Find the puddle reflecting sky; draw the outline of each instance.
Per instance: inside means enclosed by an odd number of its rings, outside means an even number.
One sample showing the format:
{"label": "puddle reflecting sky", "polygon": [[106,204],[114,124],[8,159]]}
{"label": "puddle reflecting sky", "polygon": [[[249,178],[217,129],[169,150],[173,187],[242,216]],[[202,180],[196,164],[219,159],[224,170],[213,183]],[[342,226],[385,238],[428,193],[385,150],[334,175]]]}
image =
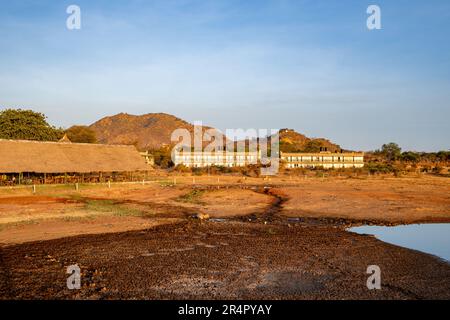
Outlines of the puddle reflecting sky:
{"label": "puddle reflecting sky", "polygon": [[350,228],[349,231],[355,232],[361,234],[370,234],[374,235],[379,239],[386,242],[400,246],[417,250],[435,255],[450,261],[450,224],[416,224],[412,225],[408,225],[391,227],[377,226],[365,226]]}

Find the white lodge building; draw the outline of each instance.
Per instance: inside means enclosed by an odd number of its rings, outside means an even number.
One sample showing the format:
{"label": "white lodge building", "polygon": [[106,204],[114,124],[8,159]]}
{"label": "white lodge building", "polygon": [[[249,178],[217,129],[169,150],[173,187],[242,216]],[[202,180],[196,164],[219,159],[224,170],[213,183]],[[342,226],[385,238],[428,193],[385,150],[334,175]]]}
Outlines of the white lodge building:
{"label": "white lodge building", "polygon": [[260,159],[260,152],[228,152],[224,151],[216,152],[206,152],[202,151],[194,152],[185,152],[176,150],[174,156],[174,165],[184,165],[188,167],[194,167],[198,168],[203,167],[217,166],[230,167],[241,167],[253,164],[258,164]]}
{"label": "white lodge building", "polygon": [[[360,168],[364,167],[364,152],[333,153],[329,152],[311,153],[287,153],[281,152],[281,161],[285,163],[286,167],[290,169],[299,168],[307,168],[322,167],[326,169],[339,168]],[[228,152],[224,151],[216,152],[212,152],[174,151],[174,165],[184,165],[188,167],[193,167],[197,168],[214,166],[233,167],[242,167],[247,165],[260,163],[261,159],[261,152]]]}
{"label": "white lodge building", "polygon": [[322,167],[326,169],[335,168],[360,168],[364,167],[364,152],[340,153],[323,152],[317,153],[285,153],[281,152],[281,161],[285,163],[287,168],[307,168]]}

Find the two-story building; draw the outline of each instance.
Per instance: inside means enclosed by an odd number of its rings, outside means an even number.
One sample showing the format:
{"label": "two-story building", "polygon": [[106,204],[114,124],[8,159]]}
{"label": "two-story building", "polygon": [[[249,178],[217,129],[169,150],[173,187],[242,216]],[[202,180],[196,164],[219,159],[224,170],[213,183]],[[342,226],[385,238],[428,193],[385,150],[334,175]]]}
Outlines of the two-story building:
{"label": "two-story building", "polygon": [[311,153],[282,153],[280,154],[281,161],[285,163],[286,168],[290,169],[299,168],[309,168],[322,167],[326,169],[337,168],[360,168],[364,166],[364,152],[349,152],[333,153],[329,152]]}
{"label": "two-story building", "polygon": [[197,152],[185,151],[174,151],[174,162],[175,166],[180,165],[184,165],[188,167],[194,167],[198,168],[203,167],[217,166],[232,167],[241,167],[258,163],[260,159],[260,152],[229,152],[225,151],[213,152],[207,152],[201,151]]}

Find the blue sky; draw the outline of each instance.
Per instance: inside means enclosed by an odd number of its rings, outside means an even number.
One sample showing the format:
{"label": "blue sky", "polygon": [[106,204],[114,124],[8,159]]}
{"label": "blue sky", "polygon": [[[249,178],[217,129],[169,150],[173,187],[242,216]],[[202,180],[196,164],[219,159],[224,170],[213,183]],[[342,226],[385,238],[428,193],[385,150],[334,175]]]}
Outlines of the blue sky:
{"label": "blue sky", "polygon": [[[417,1],[393,0],[388,1],[318,0],[246,0],[78,1],[0,1],[0,108],[16,107],[29,108],[45,113],[53,124],[66,127],[75,124],[89,124],[104,116],[124,112],[135,114],[166,112],[192,122],[198,120],[217,128],[292,128],[309,136],[329,138],[347,148],[359,150],[376,149],[386,142],[395,141],[405,149],[430,151],[450,148],[450,0]],[[76,3],[81,9],[82,30],[69,31],[66,27],[66,7]],[[371,4],[380,5],[382,15],[382,29],[370,31],[366,28],[367,8]]]}

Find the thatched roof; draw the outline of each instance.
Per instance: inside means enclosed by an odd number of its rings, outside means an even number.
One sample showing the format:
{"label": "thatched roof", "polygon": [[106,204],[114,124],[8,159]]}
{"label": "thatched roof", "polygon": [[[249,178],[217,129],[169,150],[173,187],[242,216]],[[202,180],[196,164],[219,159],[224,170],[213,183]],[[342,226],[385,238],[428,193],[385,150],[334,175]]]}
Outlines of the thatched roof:
{"label": "thatched roof", "polygon": [[0,173],[16,173],[25,172],[48,173],[67,173],[110,172],[143,171],[152,169],[146,163],[134,146],[73,143],[45,142],[17,140],[4,140],[0,139]]}

